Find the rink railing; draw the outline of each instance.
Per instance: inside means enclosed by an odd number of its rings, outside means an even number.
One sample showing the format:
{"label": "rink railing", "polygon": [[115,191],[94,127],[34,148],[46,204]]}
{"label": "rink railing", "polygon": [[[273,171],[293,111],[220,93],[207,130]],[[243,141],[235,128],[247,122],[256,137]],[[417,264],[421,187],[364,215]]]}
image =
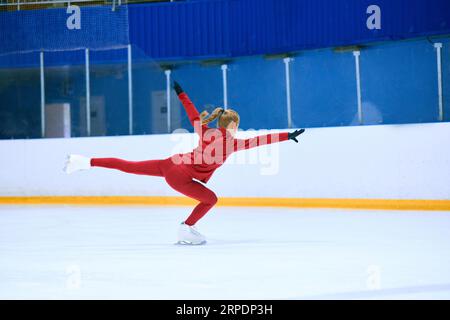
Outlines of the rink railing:
{"label": "rink railing", "polygon": [[[298,145],[292,142],[282,142],[232,155],[209,184],[217,194],[220,206],[281,207],[309,208],[415,210],[450,210],[450,172],[447,167],[450,160],[450,123],[426,123],[416,124],[337,127],[329,128],[308,128]],[[197,202],[184,197],[167,187],[165,179],[156,178],[138,178],[134,175],[115,174],[105,170],[95,169],[68,176],[63,170],[67,154],[79,153],[89,157],[117,157],[130,160],[164,159],[168,156],[190,151],[196,145],[197,135],[188,132],[173,134],[57,139],[32,139],[0,140],[0,174],[3,183],[0,192],[0,204],[105,205],[174,205],[191,206]],[[240,132],[237,138],[248,138],[268,134],[267,129],[255,132]],[[287,131],[279,129],[269,132],[274,133]]]}

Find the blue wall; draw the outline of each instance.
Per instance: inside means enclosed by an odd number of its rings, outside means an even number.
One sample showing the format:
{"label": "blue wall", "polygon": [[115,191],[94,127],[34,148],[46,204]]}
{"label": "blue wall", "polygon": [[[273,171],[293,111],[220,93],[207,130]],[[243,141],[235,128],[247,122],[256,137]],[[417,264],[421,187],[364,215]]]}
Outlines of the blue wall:
{"label": "blue wall", "polygon": [[[366,11],[374,2],[370,0],[196,0],[198,1],[153,3],[124,6],[113,12],[109,6],[81,7],[81,30],[67,30],[66,20],[69,16],[64,9],[54,9],[11,12],[0,12],[0,66],[18,66],[22,62],[3,55],[15,52],[87,49],[107,49],[124,47],[130,43],[139,50],[144,57],[156,60],[185,60],[282,53],[309,49],[313,49],[437,35],[450,34],[450,0],[377,0],[376,4],[381,8],[381,30],[369,30],[365,24],[369,16]],[[82,64],[84,60],[68,54],[57,59],[47,59],[47,65]],[[98,58],[109,63],[122,58],[113,50]],[[36,61],[25,61],[25,65],[32,63]]]}
{"label": "blue wall", "polygon": [[[446,34],[450,33],[450,0],[379,0],[375,2],[367,0],[216,0],[147,4],[129,6],[131,42],[142,49],[152,59],[183,59],[221,57],[232,57],[250,55],[275,53],[373,42],[378,41],[406,39],[427,35]],[[368,7],[376,3],[381,8],[382,18],[382,30],[369,30],[365,24],[369,16],[366,12]]]}

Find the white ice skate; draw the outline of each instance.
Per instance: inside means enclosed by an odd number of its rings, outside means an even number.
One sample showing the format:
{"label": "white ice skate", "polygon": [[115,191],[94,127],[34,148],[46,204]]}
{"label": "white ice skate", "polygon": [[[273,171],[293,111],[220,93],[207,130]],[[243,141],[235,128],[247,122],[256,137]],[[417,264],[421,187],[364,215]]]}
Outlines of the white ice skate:
{"label": "white ice skate", "polygon": [[193,226],[186,225],[184,222],[180,225],[178,232],[178,240],[177,244],[184,245],[201,245],[206,244],[206,241],[205,236],[198,232],[196,228]]}
{"label": "white ice skate", "polygon": [[64,172],[68,174],[70,174],[77,171],[84,170],[91,168],[90,160],[92,159],[79,155],[68,155],[66,161],[65,167],[64,168]]}

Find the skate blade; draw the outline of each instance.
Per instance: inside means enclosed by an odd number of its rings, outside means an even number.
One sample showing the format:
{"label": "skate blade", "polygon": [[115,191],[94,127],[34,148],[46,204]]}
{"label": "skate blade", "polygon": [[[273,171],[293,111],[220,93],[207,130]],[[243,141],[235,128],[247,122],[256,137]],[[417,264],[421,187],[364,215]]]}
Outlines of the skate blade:
{"label": "skate blade", "polygon": [[188,246],[195,246],[204,245],[208,242],[206,241],[206,240],[199,243],[194,243],[186,241],[179,241],[175,243],[175,245]]}

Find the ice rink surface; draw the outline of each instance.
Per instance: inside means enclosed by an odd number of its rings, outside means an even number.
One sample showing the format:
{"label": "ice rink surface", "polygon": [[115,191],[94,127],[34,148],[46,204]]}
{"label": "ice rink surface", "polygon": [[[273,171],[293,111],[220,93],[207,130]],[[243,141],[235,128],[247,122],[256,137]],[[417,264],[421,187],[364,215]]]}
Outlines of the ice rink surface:
{"label": "ice rink surface", "polygon": [[142,207],[0,206],[0,299],[283,299],[450,299],[450,212],[378,211],[260,208],[214,208],[197,226],[209,239],[207,246],[175,246],[177,226],[192,210],[186,207]]}

